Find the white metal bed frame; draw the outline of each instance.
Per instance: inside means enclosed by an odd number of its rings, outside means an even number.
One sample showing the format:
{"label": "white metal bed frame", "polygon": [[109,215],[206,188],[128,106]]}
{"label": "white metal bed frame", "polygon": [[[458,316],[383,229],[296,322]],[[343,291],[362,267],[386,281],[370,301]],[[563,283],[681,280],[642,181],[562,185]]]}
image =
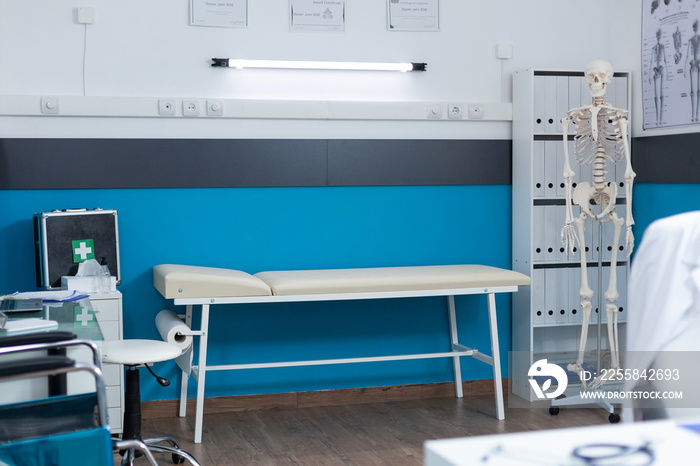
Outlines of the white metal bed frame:
{"label": "white metal bed frame", "polygon": [[[194,442],[201,443],[203,426],[205,382],[206,372],[211,371],[253,369],[387,361],[410,360],[448,357],[453,359],[454,378],[456,398],[463,397],[461,370],[459,358],[463,356],[470,356],[493,367],[496,411],[496,418],[500,420],[505,419],[504,405],[497,325],[495,294],[517,292],[518,285],[470,288],[418,290],[385,292],[291,295],[253,296],[205,298],[175,298],[174,305],[186,305],[185,323],[192,329],[193,312],[194,306],[201,306],[201,319],[199,330],[193,330],[192,334],[199,337],[198,350],[198,363],[191,368],[191,374],[197,383]],[[216,365],[207,365],[207,350],[210,315],[210,307],[214,305],[235,304],[354,300],[396,298],[429,297],[447,296],[450,331],[451,351],[444,352],[368,357],[293,361],[246,364]],[[491,349],[491,356],[459,343],[455,307],[454,296],[481,294],[487,294]],[[179,417],[186,417],[188,379],[190,374],[183,371],[179,404]]]}

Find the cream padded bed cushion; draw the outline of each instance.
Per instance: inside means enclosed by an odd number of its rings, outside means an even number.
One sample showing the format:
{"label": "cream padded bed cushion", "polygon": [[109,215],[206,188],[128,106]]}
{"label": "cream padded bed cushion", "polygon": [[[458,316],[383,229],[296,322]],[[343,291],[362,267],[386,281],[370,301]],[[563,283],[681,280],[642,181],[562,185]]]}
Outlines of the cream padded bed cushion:
{"label": "cream padded bed cushion", "polygon": [[274,295],[294,295],[378,292],[488,287],[520,285],[530,285],[530,279],[526,275],[513,271],[481,265],[445,265],[443,266],[427,266],[349,269],[314,270],[261,272],[254,275],[268,284]]}
{"label": "cream padded bed cushion", "polygon": [[282,295],[298,295],[381,292],[471,288],[530,285],[530,278],[518,272],[482,265],[458,265],[341,269],[285,271],[266,271],[253,275],[240,271],[215,268],[166,264],[154,267],[154,286],[165,298],[199,298]]}
{"label": "cream padded bed cushion", "polygon": [[194,298],[244,296],[267,296],[271,295],[270,287],[260,279],[241,271],[217,268],[168,264],[163,264],[153,267],[153,280],[155,288],[166,298],[170,299],[183,298]]}

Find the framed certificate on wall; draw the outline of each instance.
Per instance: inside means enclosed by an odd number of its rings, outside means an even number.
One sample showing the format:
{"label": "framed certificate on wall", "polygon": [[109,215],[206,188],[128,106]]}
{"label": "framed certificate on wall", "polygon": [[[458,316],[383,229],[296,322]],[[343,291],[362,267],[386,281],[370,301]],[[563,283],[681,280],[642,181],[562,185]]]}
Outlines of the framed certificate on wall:
{"label": "framed certificate on wall", "polygon": [[345,32],[345,0],[290,0],[290,30],[295,31],[318,32]]}
{"label": "framed certificate on wall", "polygon": [[234,27],[243,28],[247,27],[247,0],[190,0],[190,24],[197,26],[226,27]]}
{"label": "framed certificate on wall", "polygon": [[387,0],[388,12],[387,11],[388,29],[392,31],[439,31],[439,0]]}

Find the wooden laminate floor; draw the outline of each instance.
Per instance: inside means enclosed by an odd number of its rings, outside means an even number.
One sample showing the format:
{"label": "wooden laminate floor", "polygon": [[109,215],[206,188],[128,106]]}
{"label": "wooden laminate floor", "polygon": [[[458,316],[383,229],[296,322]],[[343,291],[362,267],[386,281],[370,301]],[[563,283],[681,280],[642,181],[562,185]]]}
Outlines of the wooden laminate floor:
{"label": "wooden laminate floor", "polygon": [[[202,466],[247,465],[389,465],[407,466],[423,464],[423,444],[426,440],[602,424],[608,424],[608,415],[603,409],[563,409],[558,416],[551,416],[546,409],[507,409],[505,421],[496,421],[493,394],[461,398],[445,398],[305,408],[235,412],[205,415],[203,441],[199,444],[192,443],[194,416],[151,419],[143,419],[143,437],[170,435],[178,439],[182,448],[192,453]],[[159,464],[172,464],[168,456],[158,455]],[[136,464],[147,464],[141,457]]]}

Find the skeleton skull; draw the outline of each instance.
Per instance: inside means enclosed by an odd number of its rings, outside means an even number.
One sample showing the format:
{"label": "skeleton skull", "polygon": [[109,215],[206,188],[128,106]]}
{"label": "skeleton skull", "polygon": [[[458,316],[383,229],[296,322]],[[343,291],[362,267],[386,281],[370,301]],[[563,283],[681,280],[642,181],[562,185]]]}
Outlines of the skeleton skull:
{"label": "skeleton skull", "polygon": [[601,59],[597,59],[589,62],[585,68],[585,75],[592,97],[601,97],[605,95],[606,87],[612,79],[613,75],[613,66],[608,62]]}

